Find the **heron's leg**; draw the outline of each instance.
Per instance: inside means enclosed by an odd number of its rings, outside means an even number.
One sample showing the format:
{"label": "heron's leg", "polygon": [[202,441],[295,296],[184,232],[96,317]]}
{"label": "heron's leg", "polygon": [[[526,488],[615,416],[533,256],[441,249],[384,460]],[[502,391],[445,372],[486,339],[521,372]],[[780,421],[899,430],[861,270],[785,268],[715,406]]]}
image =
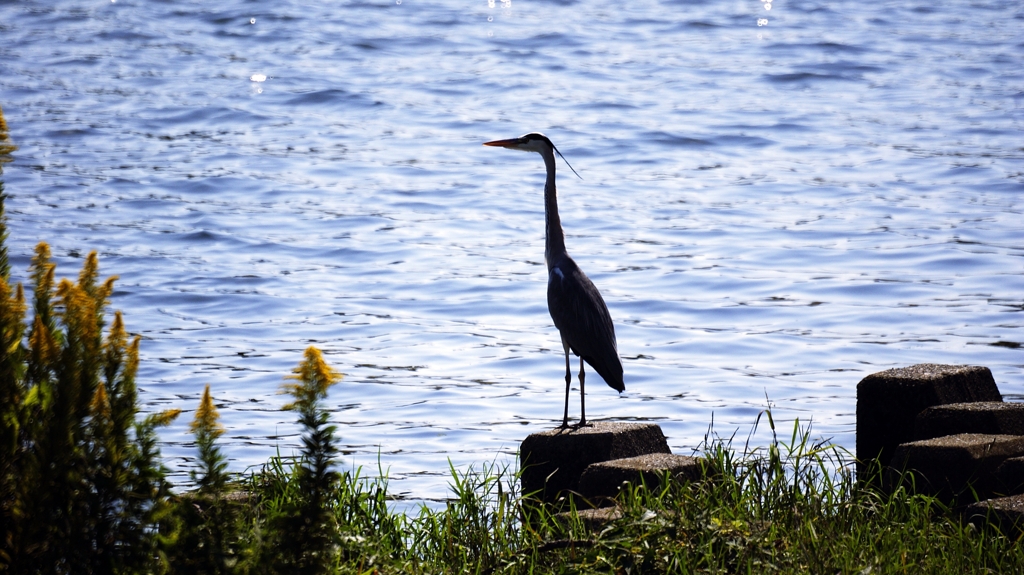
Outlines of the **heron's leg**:
{"label": "heron's leg", "polygon": [[585,412],[585,404],[584,383],[585,379],[584,362],[582,357],[580,357],[580,369],[579,376],[581,399],[581,419],[578,425],[580,427],[584,427],[588,425],[586,421]]}
{"label": "heron's leg", "polygon": [[564,429],[569,427],[568,420],[568,407],[571,381],[570,358],[570,349],[568,343],[563,336],[562,340],[565,356],[566,368],[565,383],[566,381],[565,401],[565,406],[563,422],[560,428]]}

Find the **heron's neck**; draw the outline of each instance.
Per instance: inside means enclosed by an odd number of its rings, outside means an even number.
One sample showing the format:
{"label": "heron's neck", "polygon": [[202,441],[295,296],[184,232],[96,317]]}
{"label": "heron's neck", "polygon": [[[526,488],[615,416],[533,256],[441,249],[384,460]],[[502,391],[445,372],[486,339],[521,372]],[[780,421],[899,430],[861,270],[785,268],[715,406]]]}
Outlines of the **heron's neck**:
{"label": "heron's neck", "polygon": [[552,152],[542,153],[545,164],[547,175],[544,189],[546,232],[545,259],[549,270],[566,252],[563,231],[561,225],[558,211],[555,180],[555,158]]}

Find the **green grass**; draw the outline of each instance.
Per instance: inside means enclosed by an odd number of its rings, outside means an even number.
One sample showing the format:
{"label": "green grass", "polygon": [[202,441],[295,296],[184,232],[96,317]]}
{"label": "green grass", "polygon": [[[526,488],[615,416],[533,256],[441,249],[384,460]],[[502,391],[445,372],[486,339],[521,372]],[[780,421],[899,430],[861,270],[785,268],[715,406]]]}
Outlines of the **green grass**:
{"label": "green grass", "polygon": [[[975,530],[937,500],[900,490],[888,495],[859,485],[850,472],[852,460],[841,448],[811,441],[808,433],[795,423],[791,434],[764,447],[734,449],[730,440],[707,438],[704,445],[705,480],[685,483],[667,481],[657,488],[626,487],[615,500],[622,517],[591,529],[578,515],[558,516],[517,491],[518,479],[511,470],[491,464],[465,471],[451,469],[451,497],[443,509],[422,508],[417,515],[396,514],[388,509],[387,478],[365,478],[357,472],[343,474],[335,492],[333,519],[337,527],[336,550],[327,572],[350,573],[880,573],[1024,573],[1024,555],[1018,541],[991,530]],[[252,492],[247,513],[254,518],[271,516],[290,491],[295,493],[297,476],[279,457],[263,470],[249,476],[243,486]],[[259,571],[259,565],[239,565],[240,571]]]}

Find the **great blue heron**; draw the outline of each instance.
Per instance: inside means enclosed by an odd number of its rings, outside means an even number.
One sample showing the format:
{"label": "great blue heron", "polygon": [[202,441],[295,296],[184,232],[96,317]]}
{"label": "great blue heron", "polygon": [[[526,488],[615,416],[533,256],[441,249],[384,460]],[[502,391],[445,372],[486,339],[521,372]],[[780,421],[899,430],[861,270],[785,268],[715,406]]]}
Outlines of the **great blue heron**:
{"label": "great blue heron", "polygon": [[566,386],[565,411],[561,428],[568,428],[568,407],[571,378],[569,351],[580,357],[579,377],[581,400],[581,417],[578,426],[586,426],[584,388],[584,361],[592,366],[610,387],[620,392],[624,391],[623,370],[618,354],[614,328],[609,311],[597,288],[566,252],[563,233],[558,212],[555,179],[555,154],[564,157],[547,137],[539,133],[531,133],[517,138],[487,142],[483,145],[540,153],[546,166],[546,181],[544,191],[546,230],[545,258],[549,274],[547,295],[549,312],[560,334],[566,361]]}

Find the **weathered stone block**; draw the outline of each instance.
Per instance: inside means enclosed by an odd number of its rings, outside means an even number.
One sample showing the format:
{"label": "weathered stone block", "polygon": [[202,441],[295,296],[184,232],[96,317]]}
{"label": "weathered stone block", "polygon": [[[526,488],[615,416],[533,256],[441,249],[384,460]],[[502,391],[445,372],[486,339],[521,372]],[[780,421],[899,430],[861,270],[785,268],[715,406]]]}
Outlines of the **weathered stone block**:
{"label": "weathered stone block", "polygon": [[897,446],[914,439],[914,424],[916,416],[926,408],[942,404],[988,401],[1003,401],[989,369],[981,366],[959,366],[932,364],[919,364],[910,367],[891,369],[869,375],[857,384],[856,443],[859,476],[864,477],[867,465],[876,458],[884,465],[890,461]]}
{"label": "weathered stone block", "polygon": [[583,473],[580,480],[579,493],[596,504],[600,499],[614,497],[625,481],[638,485],[642,483],[652,488],[659,486],[664,475],[668,473],[678,480],[696,480],[701,478],[702,472],[700,461],[693,457],[663,453],[655,453],[639,456],[590,464]]}
{"label": "weathered stone block", "polygon": [[1004,461],[996,470],[995,475],[999,485],[1003,494],[1008,495],[1024,494],[1024,457],[1013,457]]}
{"label": "weathered stone block", "polygon": [[588,465],[605,461],[655,453],[671,453],[660,427],[655,423],[595,422],[592,426],[576,429],[557,429],[531,434],[522,443],[520,449],[521,486],[525,496],[533,493],[544,502],[554,502],[562,491],[579,492],[579,479]]}
{"label": "weathered stone block", "polygon": [[[886,483],[889,488],[894,488],[902,482],[908,487],[912,485],[916,492],[936,496],[946,501],[955,502],[966,497],[973,497],[971,490],[977,493],[979,499],[991,498],[1002,491],[994,471],[1010,457],[1024,456],[1024,436],[977,434],[960,434],[906,443],[898,447],[887,472]],[[913,484],[908,477],[900,474],[905,471],[913,476]]]}
{"label": "weathered stone block", "polygon": [[607,523],[615,521],[622,518],[623,514],[621,509],[616,507],[602,507],[604,508],[583,509],[573,512],[562,512],[555,514],[555,518],[566,526],[571,525],[574,517],[580,521],[587,530],[594,531],[598,531],[605,527]]}
{"label": "weathered stone block", "polygon": [[1000,402],[980,402],[958,403],[929,407],[916,416],[914,439],[925,439],[965,433],[1024,435],[1024,403]]}
{"label": "weathered stone block", "polygon": [[1013,495],[1015,496],[1004,497],[977,502],[968,506],[965,515],[966,520],[978,527],[988,524],[996,527],[1005,534],[1009,536],[1014,536],[1024,532],[1024,495]]}

